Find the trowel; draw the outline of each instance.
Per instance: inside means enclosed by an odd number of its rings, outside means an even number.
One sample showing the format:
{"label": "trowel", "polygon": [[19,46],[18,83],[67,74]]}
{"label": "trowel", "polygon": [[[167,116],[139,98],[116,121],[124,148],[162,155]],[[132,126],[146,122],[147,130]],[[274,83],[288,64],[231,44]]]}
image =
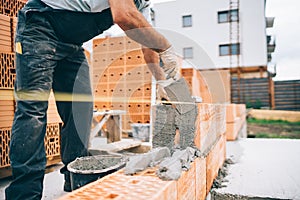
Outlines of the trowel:
{"label": "trowel", "polygon": [[168,105],[172,105],[175,107],[179,114],[184,114],[194,109],[195,105],[195,101],[190,93],[190,89],[185,79],[183,78],[181,78],[176,81],[165,87],[164,88],[167,93],[168,97],[169,97],[169,101],[164,101],[164,99],[162,99],[163,104]]}

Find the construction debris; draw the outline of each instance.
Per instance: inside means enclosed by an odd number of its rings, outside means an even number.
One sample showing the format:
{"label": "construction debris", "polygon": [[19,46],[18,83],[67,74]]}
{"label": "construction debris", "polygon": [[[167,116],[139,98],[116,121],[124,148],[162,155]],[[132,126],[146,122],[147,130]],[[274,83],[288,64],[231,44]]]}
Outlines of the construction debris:
{"label": "construction debris", "polygon": [[168,157],[163,160],[159,165],[159,167],[156,173],[158,177],[162,179],[163,180],[177,180],[180,178],[182,170],[186,171],[190,169],[190,163],[193,162],[196,157],[199,157],[198,151],[193,148],[189,147],[184,150],[177,150],[173,153],[172,157]]}
{"label": "construction debris", "polygon": [[166,147],[161,147],[163,148],[158,148],[154,149],[147,153],[142,154],[133,156],[130,157],[128,162],[127,162],[125,167],[124,172],[126,175],[131,175],[136,173],[137,172],[145,170],[147,167],[154,166],[162,160],[162,159],[170,156],[170,152],[168,148]]}

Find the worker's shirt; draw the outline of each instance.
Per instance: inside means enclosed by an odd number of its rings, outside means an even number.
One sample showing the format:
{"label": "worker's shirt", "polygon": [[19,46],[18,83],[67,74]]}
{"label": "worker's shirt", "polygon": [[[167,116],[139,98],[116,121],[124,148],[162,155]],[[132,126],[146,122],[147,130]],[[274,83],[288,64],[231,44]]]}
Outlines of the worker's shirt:
{"label": "worker's shirt", "polygon": [[[110,7],[109,4],[108,0],[40,0],[43,2],[53,9],[62,10],[66,10],[82,12],[90,12],[94,13],[96,12],[100,12]],[[149,22],[151,21],[150,12],[150,0],[134,0],[134,2],[137,8],[144,16],[147,20]]]}

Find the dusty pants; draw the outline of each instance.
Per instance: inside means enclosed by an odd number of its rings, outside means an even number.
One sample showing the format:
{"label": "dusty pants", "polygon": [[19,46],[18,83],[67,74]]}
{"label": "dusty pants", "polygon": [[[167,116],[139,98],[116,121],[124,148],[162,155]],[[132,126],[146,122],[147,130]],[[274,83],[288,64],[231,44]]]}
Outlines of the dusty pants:
{"label": "dusty pants", "polygon": [[[81,44],[66,42],[61,40],[46,16],[49,13],[45,12],[32,11],[28,12],[21,10],[18,17],[18,23],[16,41],[16,76],[15,93],[17,104],[12,130],[10,145],[10,159],[13,175],[13,181],[6,190],[6,200],[29,199],[42,199],[44,173],[46,164],[46,158],[44,146],[44,138],[46,130],[47,118],[48,98],[52,88],[55,95],[58,112],[63,122],[61,133],[61,154],[62,162],[66,165],[77,157],[83,156],[87,155],[88,142],[92,117],[92,111],[93,105],[89,73],[89,68]],[[60,171],[65,174],[66,181],[69,181],[68,173],[65,167]]]}

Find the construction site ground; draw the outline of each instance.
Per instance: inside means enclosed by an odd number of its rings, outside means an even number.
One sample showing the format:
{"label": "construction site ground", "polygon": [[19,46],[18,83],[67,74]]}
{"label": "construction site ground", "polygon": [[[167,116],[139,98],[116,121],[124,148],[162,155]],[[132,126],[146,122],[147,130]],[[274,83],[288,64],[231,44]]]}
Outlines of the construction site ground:
{"label": "construction site ground", "polygon": [[[300,154],[300,140],[282,139],[248,139],[244,138],[231,142],[227,142],[227,166],[221,170],[220,177],[216,180],[221,184],[214,184],[215,187],[207,199],[246,199],[253,198],[260,199],[264,198],[277,199],[300,199],[300,175],[299,171],[300,167],[300,161],[298,158]],[[59,173],[60,163],[47,169],[47,173],[45,177],[43,200],[52,200],[63,196],[68,193],[62,192],[63,182],[63,176]],[[4,190],[10,182],[10,178],[0,180],[0,199],[4,199]]]}
{"label": "construction site ground", "polygon": [[251,139],[241,139],[231,142],[227,142],[227,159],[230,159],[231,164],[227,165],[227,168],[222,170],[223,183],[216,189],[211,192],[211,199],[220,199],[224,200],[229,199],[291,199],[295,200],[300,199],[300,162],[299,158],[300,150],[300,140],[284,139]]}
{"label": "construction site ground", "polygon": [[279,120],[270,120],[248,119],[247,121],[247,125],[248,137],[257,138],[283,138],[296,139],[300,139],[300,122],[291,122]]}

